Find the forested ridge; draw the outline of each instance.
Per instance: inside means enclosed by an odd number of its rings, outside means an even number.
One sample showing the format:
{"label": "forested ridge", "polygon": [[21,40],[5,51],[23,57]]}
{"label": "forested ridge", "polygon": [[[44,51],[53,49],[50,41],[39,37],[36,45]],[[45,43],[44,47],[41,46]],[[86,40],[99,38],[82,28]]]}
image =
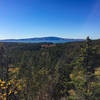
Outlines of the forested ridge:
{"label": "forested ridge", "polygon": [[100,40],[90,40],[88,36],[85,41],[81,42],[58,43],[59,44],[47,43],[0,43],[0,100],[100,100]]}

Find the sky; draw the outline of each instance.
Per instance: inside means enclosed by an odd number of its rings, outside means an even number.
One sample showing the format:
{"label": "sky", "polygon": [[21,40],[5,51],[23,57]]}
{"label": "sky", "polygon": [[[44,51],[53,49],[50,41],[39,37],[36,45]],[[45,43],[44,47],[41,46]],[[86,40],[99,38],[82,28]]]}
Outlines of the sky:
{"label": "sky", "polygon": [[0,0],[0,39],[13,39],[26,38],[43,37],[54,36],[66,38],[85,38],[88,36],[93,39],[99,39],[100,37],[100,0]]}

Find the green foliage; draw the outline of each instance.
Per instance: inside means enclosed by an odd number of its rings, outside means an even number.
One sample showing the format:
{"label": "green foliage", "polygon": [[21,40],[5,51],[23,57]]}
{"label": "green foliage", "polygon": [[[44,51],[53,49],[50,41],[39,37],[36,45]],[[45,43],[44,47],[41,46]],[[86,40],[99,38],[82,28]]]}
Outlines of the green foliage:
{"label": "green foliage", "polygon": [[[14,71],[10,71],[9,75],[9,79],[15,81],[19,82],[18,83],[10,87],[19,87],[20,89],[15,97],[19,100],[70,100],[99,100],[100,96],[100,91],[99,93],[100,87],[100,83],[99,76],[95,75],[99,75],[97,69],[99,69],[100,65],[100,40],[91,41],[88,37],[87,40],[83,42],[76,42],[59,44],[55,44],[55,46],[49,46],[53,44],[51,43],[44,43],[36,44],[30,43],[32,44],[18,43],[3,43],[3,47],[4,46],[8,56],[8,59],[9,67],[14,69],[18,68],[20,70]],[[0,57],[1,57],[0,61],[0,65],[1,64],[3,56],[1,56],[4,53],[1,53]],[[16,100],[12,94],[12,96],[13,100]],[[1,50],[0,48],[0,52],[2,52],[2,48]],[[2,64],[0,68],[4,67],[2,66]],[[2,69],[1,71],[0,75],[2,73]],[[83,47],[81,49],[80,45],[81,46]],[[4,61],[4,65],[6,64]]]}
{"label": "green foliage", "polygon": [[87,100],[92,100],[96,99],[94,97],[95,85],[92,84],[96,84],[97,79],[96,78],[94,74],[94,73],[96,66],[95,59],[96,61],[96,53],[94,48],[93,50],[92,42],[89,38],[89,36],[84,44],[85,46],[85,47],[81,49],[81,53],[79,58],[76,63],[76,66],[74,68],[72,73],[71,74],[71,78],[75,87],[76,95],[74,96],[76,96],[78,100],[84,100],[82,99]]}

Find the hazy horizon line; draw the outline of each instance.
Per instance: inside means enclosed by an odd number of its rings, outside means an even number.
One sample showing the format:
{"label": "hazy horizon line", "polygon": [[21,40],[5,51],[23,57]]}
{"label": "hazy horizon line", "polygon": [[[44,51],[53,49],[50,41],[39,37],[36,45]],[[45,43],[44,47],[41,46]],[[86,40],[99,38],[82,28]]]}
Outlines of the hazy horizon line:
{"label": "hazy horizon line", "polygon": [[[53,37],[66,39],[83,39],[83,40],[87,38],[75,38],[71,37],[73,38],[68,37],[56,36],[40,36],[38,37],[29,37],[17,38],[4,38],[0,39],[1,40],[12,40],[10,39],[14,40],[27,39],[38,38],[42,38]],[[96,38],[92,40],[100,39],[100,38]],[[88,37],[88,36],[87,35],[87,37]],[[90,37],[90,39],[91,39],[91,38]]]}

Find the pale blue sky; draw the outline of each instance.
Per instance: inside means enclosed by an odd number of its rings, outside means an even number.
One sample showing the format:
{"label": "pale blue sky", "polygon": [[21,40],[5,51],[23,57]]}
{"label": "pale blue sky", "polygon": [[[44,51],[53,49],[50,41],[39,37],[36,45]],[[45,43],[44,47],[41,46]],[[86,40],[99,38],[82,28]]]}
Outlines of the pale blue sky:
{"label": "pale blue sky", "polygon": [[22,38],[42,37],[51,36],[55,36],[67,38],[86,38],[84,37],[89,36],[92,38],[100,38],[100,0],[0,0],[0,39]]}

